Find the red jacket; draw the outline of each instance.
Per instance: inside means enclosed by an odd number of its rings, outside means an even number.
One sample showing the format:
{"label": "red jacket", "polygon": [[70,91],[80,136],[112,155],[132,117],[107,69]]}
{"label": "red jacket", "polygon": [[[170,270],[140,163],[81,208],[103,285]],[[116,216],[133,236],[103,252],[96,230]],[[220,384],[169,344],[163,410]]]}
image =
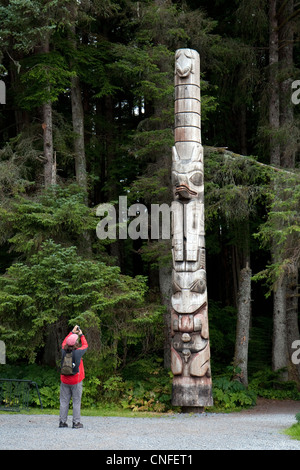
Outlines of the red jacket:
{"label": "red jacket", "polygon": [[[73,351],[75,364],[78,362],[79,363],[78,372],[73,375],[68,376],[64,375],[61,375],[61,380],[63,383],[73,385],[78,383],[82,381],[85,377],[84,367],[82,359],[83,354],[85,353],[88,347],[88,344],[86,340],[84,335],[80,336],[81,342],[81,347]],[[63,354],[67,339],[71,334],[73,334],[71,331],[66,337],[63,342],[62,345],[62,354]]]}

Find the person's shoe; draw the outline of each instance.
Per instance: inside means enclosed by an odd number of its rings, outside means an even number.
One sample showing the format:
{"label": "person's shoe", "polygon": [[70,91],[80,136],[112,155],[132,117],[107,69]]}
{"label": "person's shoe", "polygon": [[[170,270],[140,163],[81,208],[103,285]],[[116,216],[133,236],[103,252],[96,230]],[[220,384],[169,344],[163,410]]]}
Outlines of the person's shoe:
{"label": "person's shoe", "polygon": [[65,422],[60,421],[59,426],[59,428],[68,427],[68,424]]}
{"label": "person's shoe", "polygon": [[79,428],[83,428],[83,424],[81,423],[73,423],[72,429],[73,428],[78,429]]}

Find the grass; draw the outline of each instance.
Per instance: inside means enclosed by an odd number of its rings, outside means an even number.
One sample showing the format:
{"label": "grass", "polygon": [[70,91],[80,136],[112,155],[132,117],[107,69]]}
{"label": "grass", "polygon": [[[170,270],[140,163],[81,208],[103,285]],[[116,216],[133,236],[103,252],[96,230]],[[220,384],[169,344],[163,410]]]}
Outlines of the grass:
{"label": "grass", "polygon": [[[172,411],[164,413],[155,412],[139,411],[133,411],[129,409],[125,409],[117,407],[118,406],[105,406],[104,407],[87,409],[83,408],[81,410],[81,416],[97,416],[102,417],[106,416],[129,417],[143,417],[141,418],[150,417],[157,417],[170,416],[175,413]],[[22,409],[19,411],[4,411],[0,410],[0,414],[7,414],[7,413],[31,415],[33,414],[38,415],[59,415],[59,410],[51,408],[29,408],[28,410]],[[72,413],[72,406],[70,406],[69,415],[73,414]]]}
{"label": "grass", "polygon": [[299,440],[300,440],[300,411],[298,414],[297,412],[295,416],[297,423],[294,424],[289,428],[284,431],[284,433],[288,435],[294,439]]}
{"label": "grass", "polygon": [[284,433],[288,435],[294,439],[299,440],[300,440],[300,423],[295,423],[289,428],[284,431]]}
{"label": "grass", "polygon": [[[134,411],[130,409],[125,409],[116,405],[110,404],[109,405],[97,406],[97,408],[81,408],[81,416],[96,416],[103,417],[107,416],[116,417],[144,418],[159,417],[167,417],[174,416],[178,413],[182,413],[180,407],[175,407],[171,410],[163,412],[147,411]],[[59,409],[51,408],[30,407],[29,410],[23,409],[12,411],[5,411],[0,409],[0,415],[8,413],[30,415],[59,415]],[[244,410],[246,407],[239,407],[229,408],[212,406],[204,409],[204,413],[225,413],[238,412]],[[72,402],[69,409],[69,415],[72,415]]]}

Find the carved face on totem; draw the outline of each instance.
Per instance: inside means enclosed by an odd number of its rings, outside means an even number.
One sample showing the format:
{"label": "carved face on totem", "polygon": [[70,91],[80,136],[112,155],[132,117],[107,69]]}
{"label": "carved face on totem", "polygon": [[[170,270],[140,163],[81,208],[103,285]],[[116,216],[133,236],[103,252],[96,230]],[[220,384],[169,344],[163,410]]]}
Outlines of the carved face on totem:
{"label": "carved face on totem", "polygon": [[[203,172],[203,165],[202,146],[193,145],[191,150],[188,148],[190,155],[185,156],[184,160],[179,154],[176,147],[173,147],[172,178],[172,182],[176,196],[180,199],[190,199],[194,197],[202,197],[204,189]],[[188,156],[191,159],[186,159]]]}
{"label": "carved face on totem", "polygon": [[198,197],[203,194],[204,187],[203,184],[203,177],[202,164],[199,162],[193,162],[189,163],[181,162],[176,162],[172,167],[172,183],[174,188],[175,194],[180,199],[190,199],[194,197]]}
{"label": "carved face on totem", "polygon": [[199,270],[194,272],[177,272],[173,273],[173,280],[172,284],[173,294],[171,298],[172,306],[177,313],[191,314],[197,310],[207,302],[206,277],[206,272],[202,269]]}

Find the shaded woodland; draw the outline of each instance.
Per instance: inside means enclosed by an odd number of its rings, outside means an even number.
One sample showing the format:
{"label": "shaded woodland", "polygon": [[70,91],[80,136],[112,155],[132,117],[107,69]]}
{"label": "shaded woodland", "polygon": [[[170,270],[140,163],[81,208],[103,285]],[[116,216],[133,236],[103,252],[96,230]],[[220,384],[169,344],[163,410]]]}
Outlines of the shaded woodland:
{"label": "shaded woodland", "polygon": [[197,50],[201,58],[202,141],[205,152],[205,210],[208,296],[213,379],[228,366],[233,366],[233,376],[247,386],[250,375],[265,368],[281,371],[281,380],[292,380],[300,385],[300,366],[292,362],[293,346],[299,338],[299,248],[300,186],[299,181],[300,105],[292,103],[293,81],[300,79],[300,7],[291,0],[216,1],[198,0],[81,0],[0,0],[0,78],[6,84],[6,103],[0,106],[0,338],[6,342],[8,363],[34,363],[55,367],[59,357],[61,339],[73,324],[79,324],[89,341],[88,366],[97,377],[106,377],[144,357],[162,358],[169,369],[169,325],[171,282],[171,240],[139,239],[98,240],[96,207],[105,202],[113,203],[118,211],[118,196],[127,196],[129,205],[139,202],[145,205],[171,203],[171,150],[174,140],[174,54],[176,49],[185,47]]}

